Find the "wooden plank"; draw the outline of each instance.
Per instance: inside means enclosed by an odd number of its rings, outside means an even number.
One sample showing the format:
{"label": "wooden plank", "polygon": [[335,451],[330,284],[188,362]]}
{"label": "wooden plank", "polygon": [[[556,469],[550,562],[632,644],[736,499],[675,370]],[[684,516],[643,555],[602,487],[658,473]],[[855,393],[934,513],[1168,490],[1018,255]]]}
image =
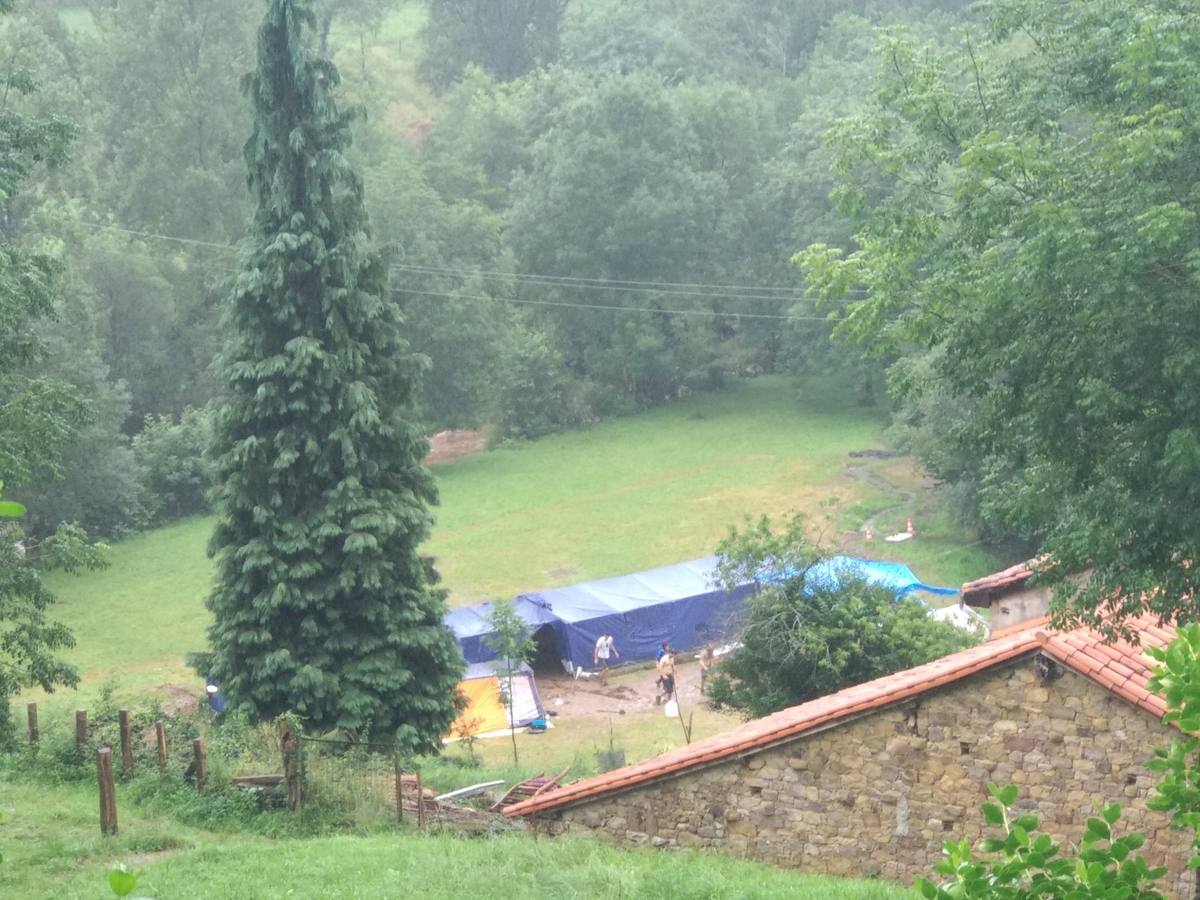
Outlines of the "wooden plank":
{"label": "wooden plank", "polygon": [[122,762],[121,769],[121,776],[123,781],[128,780],[132,773],[134,760],[128,709],[118,709],[119,730]]}
{"label": "wooden plank", "polygon": [[167,742],[165,725],[162,720],[158,720],[155,725],[157,761],[160,770],[165,770],[167,759]]}
{"label": "wooden plank", "polygon": [[286,718],[281,717],[279,721],[280,737],[280,744],[284,773],[287,784],[287,804],[289,809],[294,812],[301,812],[300,755],[300,745],[296,735],[291,728]]}
{"label": "wooden plank", "polygon": [[76,709],[75,735],[76,747],[81,748],[86,744],[88,731],[87,728],[87,711],[84,709]]}
{"label": "wooden plank", "polygon": [[416,769],[416,776],[417,814],[417,826],[418,830],[423,830],[425,822],[425,803],[420,770]]}
{"label": "wooden plank", "polygon": [[258,775],[240,776],[232,778],[232,784],[238,787],[256,787],[267,788],[276,787],[285,781],[285,775],[281,773],[277,774],[268,774]]}
{"label": "wooden plank", "polygon": [[102,835],[108,836],[117,834],[117,815],[111,749],[105,747],[97,749],[97,773],[99,789],[99,800],[100,826]]}
{"label": "wooden plank", "polygon": [[557,786],[562,778],[564,778],[570,769],[569,765],[557,775],[547,780],[535,790],[533,796],[536,797],[545,791],[549,790]]}
{"label": "wooden plank", "polygon": [[27,716],[29,743],[35,746],[39,741],[38,718],[37,703],[32,701],[27,703]]}
{"label": "wooden plank", "polygon": [[207,780],[207,768],[206,753],[203,738],[198,737],[193,740],[193,772],[194,782],[197,790],[203,790]]}
{"label": "wooden plank", "polygon": [[402,760],[400,750],[395,750],[394,757],[395,794],[398,822],[403,823],[403,781]]}

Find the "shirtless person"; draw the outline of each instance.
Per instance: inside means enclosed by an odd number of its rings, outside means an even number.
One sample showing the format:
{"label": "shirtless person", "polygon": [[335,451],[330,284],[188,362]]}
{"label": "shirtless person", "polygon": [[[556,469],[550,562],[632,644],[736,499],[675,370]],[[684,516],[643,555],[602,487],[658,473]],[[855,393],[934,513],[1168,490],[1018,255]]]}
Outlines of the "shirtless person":
{"label": "shirtless person", "polygon": [[675,652],[668,648],[657,664],[657,669],[661,694],[656,697],[656,705],[670,701],[675,694]]}

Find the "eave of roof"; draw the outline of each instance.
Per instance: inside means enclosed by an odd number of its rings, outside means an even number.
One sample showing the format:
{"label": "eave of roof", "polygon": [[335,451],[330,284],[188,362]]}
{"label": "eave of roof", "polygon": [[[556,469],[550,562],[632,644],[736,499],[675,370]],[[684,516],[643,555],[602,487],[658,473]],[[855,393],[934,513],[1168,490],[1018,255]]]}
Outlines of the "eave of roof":
{"label": "eave of roof", "polygon": [[1023,587],[1034,573],[1031,562],[1027,561],[1010,567],[1006,569],[963,584],[961,591],[962,600],[968,605],[978,607],[988,607],[993,598]]}
{"label": "eave of roof", "polygon": [[[1162,698],[1150,692],[1147,685],[1153,664],[1141,649],[1124,642],[1105,644],[1100,636],[1084,628],[1062,633],[1049,629],[1044,618],[1007,631],[985,643],[931,662],[827,695],[645,761],[557,788],[505,810],[507,816],[533,815],[667,778],[682,772],[748,754],[853,719],[865,713],[898,703],[1038,651],[1159,718],[1166,711]],[[1147,617],[1134,623],[1143,645],[1162,646],[1171,640],[1175,632]]]}

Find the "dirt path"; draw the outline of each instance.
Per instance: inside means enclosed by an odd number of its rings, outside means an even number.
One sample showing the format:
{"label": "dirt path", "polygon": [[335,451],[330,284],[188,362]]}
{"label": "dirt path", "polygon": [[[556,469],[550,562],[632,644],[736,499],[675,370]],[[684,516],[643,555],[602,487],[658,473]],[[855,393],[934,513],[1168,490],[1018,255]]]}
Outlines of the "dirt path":
{"label": "dirt path", "polygon": [[857,461],[846,464],[844,468],[846,475],[871,487],[896,497],[897,502],[873,513],[866,518],[856,533],[865,532],[868,528],[875,532],[879,531],[879,520],[906,509],[910,511],[917,498],[916,493],[893,482],[878,470],[881,465],[903,456],[889,451],[861,451],[849,455]]}
{"label": "dirt path", "polygon": [[464,456],[485,450],[487,441],[485,431],[474,429],[453,429],[439,432],[429,437],[430,449],[425,459],[425,464],[434,465],[449,462]]}
{"label": "dirt path", "polygon": [[[652,712],[655,708],[656,681],[657,675],[653,666],[640,665],[610,672],[607,685],[601,685],[599,677],[575,679],[565,675],[537,675],[539,693],[546,708],[574,718],[592,718],[604,721],[611,715],[632,715]],[[681,654],[676,667],[676,690],[679,700],[687,706],[702,702],[699,666],[691,653]]]}

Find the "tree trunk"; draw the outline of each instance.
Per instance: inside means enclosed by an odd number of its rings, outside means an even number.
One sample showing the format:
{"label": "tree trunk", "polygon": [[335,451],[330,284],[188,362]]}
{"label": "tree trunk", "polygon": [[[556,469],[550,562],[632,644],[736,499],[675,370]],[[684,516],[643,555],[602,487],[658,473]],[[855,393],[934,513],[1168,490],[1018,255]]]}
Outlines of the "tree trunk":
{"label": "tree trunk", "polygon": [[322,57],[328,57],[328,41],[334,16],[334,12],[331,10],[321,19],[319,52]]}
{"label": "tree trunk", "polygon": [[511,669],[508,678],[508,707],[510,726],[510,736],[512,743],[514,762],[514,767],[519,765],[517,744],[515,736],[515,704],[513,698],[513,683]]}

